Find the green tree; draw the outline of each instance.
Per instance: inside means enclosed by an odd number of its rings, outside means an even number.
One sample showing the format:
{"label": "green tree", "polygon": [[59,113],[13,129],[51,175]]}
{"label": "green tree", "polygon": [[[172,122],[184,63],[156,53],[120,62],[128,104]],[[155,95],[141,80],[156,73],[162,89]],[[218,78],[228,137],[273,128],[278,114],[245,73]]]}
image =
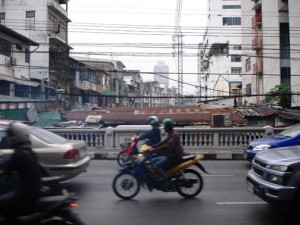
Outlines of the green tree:
{"label": "green tree", "polygon": [[266,94],[265,101],[269,103],[274,103],[279,105],[284,108],[290,108],[291,106],[291,101],[290,86],[287,84],[279,84],[281,85],[277,85],[268,92]]}

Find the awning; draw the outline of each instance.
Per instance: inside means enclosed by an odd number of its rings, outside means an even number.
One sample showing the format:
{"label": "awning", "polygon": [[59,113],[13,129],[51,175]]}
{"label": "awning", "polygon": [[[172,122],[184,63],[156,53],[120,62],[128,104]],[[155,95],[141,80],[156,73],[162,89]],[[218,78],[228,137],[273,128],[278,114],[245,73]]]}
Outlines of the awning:
{"label": "awning", "polygon": [[39,86],[39,83],[37,82],[35,82],[27,80],[19,79],[10,77],[3,75],[0,74],[0,80],[4,80],[16,83],[22,85],[37,87]]}
{"label": "awning", "polygon": [[5,110],[0,110],[1,119],[2,118],[6,120],[13,120],[24,121],[28,121],[28,119],[26,113],[28,109],[3,109]]}

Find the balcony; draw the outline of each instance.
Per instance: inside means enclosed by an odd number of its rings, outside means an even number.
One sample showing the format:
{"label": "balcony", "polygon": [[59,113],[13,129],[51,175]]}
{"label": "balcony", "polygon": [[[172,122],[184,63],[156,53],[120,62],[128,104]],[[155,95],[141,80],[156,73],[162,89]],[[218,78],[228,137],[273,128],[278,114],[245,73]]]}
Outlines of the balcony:
{"label": "balcony", "polygon": [[65,9],[61,6],[57,0],[48,0],[48,4],[47,2],[48,7],[54,11],[59,12],[65,16],[66,17],[68,16],[67,13],[66,9]]}
{"label": "balcony", "polygon": [[261,37],[259,36],[255,36],[252,40],[252,49],[254,50],[258,50],[262,48],[263,41]]}
{"label": "balcony", "polygon": [[261,59],[257,59],[256,61],[257,62],[253,64],[253,74],[262,74],[263,72],[263,61],[262,63]]}
{"label": "balcony", "polygon": [[257,15],[253,16],[252,21],[252,27],[256,27],[261,25],[262,23],[262,15],[260,14],[255,14]]}

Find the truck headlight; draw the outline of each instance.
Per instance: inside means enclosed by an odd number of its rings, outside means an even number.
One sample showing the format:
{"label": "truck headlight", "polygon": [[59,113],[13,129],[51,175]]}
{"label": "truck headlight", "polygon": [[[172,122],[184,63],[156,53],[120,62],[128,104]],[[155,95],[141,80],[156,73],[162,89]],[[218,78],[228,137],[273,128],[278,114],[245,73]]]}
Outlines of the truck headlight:
{"label": "truck headlight", "polygon": [[283,184],[284,180],[283,177],[275,175],[270,174],[269,173],[268,178],[267,180],[272,183],[279,184]]}
{"label": "truck headlight", "polygon": [[271,146],[266,144],[264,144],[256,146],[252,149],[255,151],[260,151],[269,149]]}
{"label": "truck headlight", "polygon": [[281,172],[285,172],[289,169],[288,168],[287,166],[279,165],[271,165],[269,168],[269,169]]}

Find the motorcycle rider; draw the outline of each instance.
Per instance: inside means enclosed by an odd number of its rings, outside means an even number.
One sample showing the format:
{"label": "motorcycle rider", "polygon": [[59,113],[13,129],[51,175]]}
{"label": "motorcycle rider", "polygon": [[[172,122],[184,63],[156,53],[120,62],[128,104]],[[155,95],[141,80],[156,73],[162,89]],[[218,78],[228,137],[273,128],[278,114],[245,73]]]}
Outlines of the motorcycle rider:
{"label": "motorcycle rider", "polygon": [[159,143],[161,140],[161,132],[159,126],[159,120],[157,116],[153,115],[148,118],[148,120],[149,124],[153,127],[152,128],[149,132],[143,134],[138,137],[138,141],[147,139],[146,145],[152,146]]}
{"label": "motorcycle rider", "polygon": [[167,134],[167,138],[158,144],[157,144],[153,146],[148,149],[157,156],[153,158],[152,157],[150,161],[152,165],[153,170],[154,170],[158,177],[158,181],[162,182],[167,180],[168,178],[167,174],[164,171],[164,167],[170,163],[179,159],[183,156],[184,152],[183,153],[183,148],[180,141],[180,137],[178,133],[174,130],[174,123],[172,119],[168,118],[167,118],[163,120],[164,129]]}
{"label": "motorcycle rider", "polygon": [[11,215],[16,215],[28,212],[32,209],[35,203],[39,196],[41,183],[40,169],[37,158],[31,148],[31,144],[25,124],[17,122],[11,124],[7,131],[7,141],[10,146],[15,149],[9,160],[5,164],[4,168],[0,171],[0,175],[5,176],[9,176],[12,174],[17,174],[18,180],[14,189],[7,193],[0,196],[0,212],[7,212]]}

